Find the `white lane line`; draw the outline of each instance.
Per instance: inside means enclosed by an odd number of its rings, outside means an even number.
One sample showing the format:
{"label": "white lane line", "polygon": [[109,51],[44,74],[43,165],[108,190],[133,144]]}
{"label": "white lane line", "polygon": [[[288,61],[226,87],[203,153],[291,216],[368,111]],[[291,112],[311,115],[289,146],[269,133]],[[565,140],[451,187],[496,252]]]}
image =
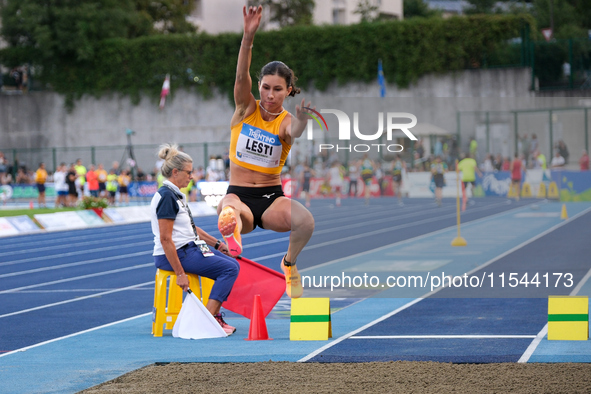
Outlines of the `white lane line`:
{"label": "white lane line", "polygon": [[18,292],[23,290],[63,283],[79,280],[106,275],[128,271],[141,268],[154,267],[155,269],[154,263],[148,263],[139,265],[101,272],[63,279],[46,282],[25,286],[0,291],[0,295],[3,294]]}
{"label": "white lane line", "polygon": [[[297,362],[305,362],[333,346],[376,324],[393,316],[398,313],[423,300],[425,298],[418,298],[389,313],[381,317],[370,322],[365,325],[342,336],[335,340],[330,343],[323,346],[304,357],[298,360]],[[432,293],[439,291],[440,289],[433,291]]]}
{"label": "white lane line", "polygon": [[573,216],[573,217],[563,221],[546,230],[530,239],[524,242],[505,252],[493,259],[481,265],[464,274],[469,275],[484,268],[498,260],[512,253],[533,242],[558,229],[559,228],[584,215],[591,211],[591,206],[583,211]]}
{"label": "white lane line", "polygon": [[98,259],[88,260],[77,262],[58,265],[45,267],[23,271],[21,271],[5,274],[0,275],[0,278],[11,277],[32,273],[47,271],[51,271],[57,269],[91,264],[108,261],[113,261],[131,257],[146,255],[151,255],[153,251],[143,251],[145,252],[140,252],[109,257],[102,258]]}
{"label": "white lane line", "polygon": [[[338,263],[349,259],[363,256],[367,254],[390,248],[394,246],[399,246],[414,242],[424,238],[438,235],[456,227],[456,224],[428,233],[380,247],[364,252],[357,253],[357,254],[341,258],[300,270],[300,272],[304,272],[315,269]],[[509,214],[514,211],[520,210],[525,206],[521,206],[509,210],[497,213],[493,215],[467,222],[463,225],[466,227],[480,224],[497,217]],[[340,242],[346,238],[342,238],[332,241],[328,241],[321,244],[317,244],[305,247],[305,250],[326,246]],[[415,223],[408,223],[410,224],[397,226],[397,229],[401,228],[414,226]],[[394,228],[380,230],[372,233],[378,233],[384,231],[389,231]],[[353,238],[360,238],[368,233],[363,233]],[[326,230],[326,232],[333,231],[335,230]],[[260,259],[268,258],[266,256]],[[272,255],[272,257],[276,257],[276,255]]]}
{"label": "white lane line", "polygon": [[[384,320],[413,305],[447,287],[441,287],[418,298],[391,312],[367,324],[360,328],[346,334],[326,345],[320,348],[301,359],[297,362],[304,362],[310,359],[331,347],[356,334]],[[569,219],[558,224],[545,231],[539,235],[511,249],[513,251],[517,250],[533,242],[543,236],[561,227],[571,221],[591,211],[591,207],[590,207]],[[509,253],[506,252],[498,256],[473,269],[468,274],[475,272],[489,265],[507,255]],[[538,338],[544,330],[544,328],[536,337],[530,346],[539,339]],[[507,213],[513,210],[502,212]],[[363,252],[365,253],[369,253],[374,251]],[[547,327],[545,327],[546,331],[547,333]]]}
{"label": "white lane line", "polygon": [[538,334],[517,362],[518,363],[527,363],[529,359],[534,352],[537,347],[542,340],[547,334],[548,330],[548,324],[546,324]]}
{"label": "white lane line", "polygon": [[586,274],[577,285],[571,292],[569,295],[572,296],[576,296],[591,276],[591,269],[589,269],[589,270]]}
{"label": "white lane line", "polygon": [[[75,243],[67,243],[68,248],[72,248],[96,244],[103,244],[107,242],[112,242],[112,238],[108,239],[96,239],[92,241],[81,242]],[[27,248],[27,253],[37,252],[64,248],[64,244],[50,246],[34,248]],[[130,240],[138,238],[152,238],[154,236],[148,237],[149,234],[143,234],[139,235],[135,235],[123,237],[117,237],[116,240],[119,241]],[[18,254],[22,254],[22,249],[12,251],[0,253],[0,256],[4,256]],[[14,245],[10,245],[11,247]]]}
{"label": "white lane line", "polygon": [[353,336],[349,339],[523,339],[536,338],[536,335],[393,335],[389,336],[388,335],[384,336]]}
{"label": "white lane line", "polygon": [[90,295],[62,301],[43,305],[36,307],[26,309],[5,314],[1,315],[0,314],[0,318],[3,318],[17,315],[29,312],[52,307],[70,303],[98,297],[109,294],[111,294],[141,287],[155,283],[155,281],[150,281],[139,284],[126,287],[114,290],[107,291]]}
{"label": "white lane line", "polygon": [[57,338],[56,338],[25,347],[18,349],[2,354],[0,354],[0,358],[13,354],[26,351],[34,348],[54,342],[73,337],[104,328],[133,320],[153,314],[150,312],[146,313],[135,316],[114,322],[99,326],[89,329],[81,331]]}
{"label": "white lane line", "polygon": [[[37,236],[43,238],[42,240],[29,240],[18,242],[9,242],[14,241],[17,239],[0,239],[0,245],[8,241],[10,247],[19,246],[24,246],[29,247],[33,241],[36,245],[53,244],[57,241],[66,242],[88,239],[100,239],[107,241],[117,236],[118,233],[128,233],[136,229],[129,229],[131,228],[121,229],[121,225],[114,225],[117,227],[106,226],[94,227],[93,230],[107,230],[104,232],[93,231],[87,235],[81,235],[79,230],[59,230],[61,231],[42,233],[31,233],[25,235],[32,236]],[[151,235],[151,232],[146,231],[146,235]],[[149,225],[149,221],[145,223]],[[103,236],[106,238],[99,238]],[[71,234],[66,233],[69,231]]]}
{"label": "white lane line", "polygon": [[0,263],[0,266],[6,266],[32,262],[37,261],[41,261],[50,259],[57,258],[69,257],[79,255],[86,255],[94,253],[98,253],[110,250],[114,250],[127,248],[136,247],[140,245],[153,245],[155,241],[151,240],[149,241],[139,242],[131,244],[116,245],[105,247],[78,251],[58,254],[41,256],[34,258],[29,258],[2,263]]}
{"label": "white lane line", "polygon": [[[529,346],[523,354],[518,361],[518,363],[527,363],[533,354],[534,352],[548,332],[548,324],[546,324]],[[586,274],[572,291],[569,295],[572,296],[576,296],[581,289],[591,276],[591,268]]]}

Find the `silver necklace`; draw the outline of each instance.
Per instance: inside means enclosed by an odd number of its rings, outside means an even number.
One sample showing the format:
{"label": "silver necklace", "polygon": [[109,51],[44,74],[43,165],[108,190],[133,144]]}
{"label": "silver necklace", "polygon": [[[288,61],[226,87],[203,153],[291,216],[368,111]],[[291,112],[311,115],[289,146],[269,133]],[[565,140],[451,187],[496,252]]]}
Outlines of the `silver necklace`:
{"label": "silver necklace", "polygon": [[267,113],[273,116],[277,116],[281,114],[285,111],[282,107],[282,110],[278,113],[273,113],[265,109],[262,105],[263,104],[259,104],[260,108],[261,108]]}

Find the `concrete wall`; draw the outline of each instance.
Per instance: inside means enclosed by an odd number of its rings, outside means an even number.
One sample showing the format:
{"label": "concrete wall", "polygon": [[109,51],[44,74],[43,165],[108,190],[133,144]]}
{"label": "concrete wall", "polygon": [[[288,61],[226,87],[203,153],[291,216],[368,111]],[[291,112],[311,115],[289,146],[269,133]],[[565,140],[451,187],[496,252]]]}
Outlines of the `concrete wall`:
{"label": "concrete wall", "polygon": [[[234,106],[226,96],[219,95],[207,100],[192,92],[177,90],[161,112],[158,108],[157,98],[144,98],[136,107],[127,97],[104,96],[99,99],[88,97],[76,102],[72,112],[66,110],[63,97],[52,92],[33,92],[20,96],[0,95],[0,152],[23,148],[78,147],[123,145],[127,143],[125,130],[129,128],[137,131],[132,143],[156,145],[168,141],[184,144],[228,141],[230,136],[229,124]],[[529,90],[530,74],[528,69],[499,69],[495,70],[472,70],[440,75],[426,75],[408,89],[400,89],[394,86],[387,86],[387,97],[380,100],[378,83],[334,85],[325,91],[305,88],[305,94],[287,101],[286,108],[292,112],[302,96],[311,100],[317,108],[338,108],[348,113],[359,112],[366,134],[377,129],[377,111],[410,112],[416,115],[421,123],[431,124],[455,134],[458,130],[457,111],[507,111],[522,109],[580,106],[590,100],[567,97],[552,97],[536,98]],[[475,135],[484,120],[481,114],[468,122],[462,117],[461,130],[463,140]],[[576,128],[568,127],[568,116],[561,116],[559,121],[564,123],[562,136],[568,143],[569,133],[577,133],[576,144],[580,146],[580,118]],[[506,116],[501,119],[491,119],[491,123],[506,123],[509,131],[514,119]],[[330,130],[338,130],[334,116],[326,115]],[[519,133],[528,132],[528,126],[520,121]],[[112,159],[118,159],[123,152],[112,153]],[[106,164],[111,158],[105,154],[101,159]],[[508,146],[512,155],[512,141],[507,141]],[[32,156],[29,161],[34,163],[39,159]],[[146,156],[151,157],[156,153],[151,151]]]}

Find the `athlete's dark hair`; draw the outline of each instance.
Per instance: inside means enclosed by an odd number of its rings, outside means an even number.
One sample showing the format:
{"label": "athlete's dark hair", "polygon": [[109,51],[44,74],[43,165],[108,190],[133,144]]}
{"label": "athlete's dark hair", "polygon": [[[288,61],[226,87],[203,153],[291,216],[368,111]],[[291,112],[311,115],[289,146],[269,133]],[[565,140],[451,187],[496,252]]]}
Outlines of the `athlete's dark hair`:
{"label": "athlete's dark hair", "polygon": [[301,89],[295,86],[297,79],[292,70],[286,65],[280,61],[272,61],[264,66],[261,70],[258,77],[259,81],[266,75],[277,75],[285,79],[287,87],[291,87],[292,89],[289,95],[293,97],[301,92]]}

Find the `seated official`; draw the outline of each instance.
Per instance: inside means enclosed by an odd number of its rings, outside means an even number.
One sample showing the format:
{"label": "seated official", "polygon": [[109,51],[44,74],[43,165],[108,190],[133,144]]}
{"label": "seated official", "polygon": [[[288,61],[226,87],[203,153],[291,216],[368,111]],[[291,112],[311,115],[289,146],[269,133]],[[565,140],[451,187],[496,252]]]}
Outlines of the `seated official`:
{"label": "seated official", "polygon": [[220,241],[195,225],[185,196],[180,190],[189,184],[193,167],[192,159],[188,154],[179,151],[176,145],[162,145],[158,157],[164,161],[161,170],[165,180],[151,201],[151,224],[154,235],[154,259],[157,268],[175,272],[177,279],[176,284],[186,291],[189,287],[189,281],[186,272],[215,280],[206,308],[216,319],[229,336],[237,329],[225,323],[219,309],[230,293],[239,271],[239,264],[233,259],[227,256],[229,252],[226,244]]}

